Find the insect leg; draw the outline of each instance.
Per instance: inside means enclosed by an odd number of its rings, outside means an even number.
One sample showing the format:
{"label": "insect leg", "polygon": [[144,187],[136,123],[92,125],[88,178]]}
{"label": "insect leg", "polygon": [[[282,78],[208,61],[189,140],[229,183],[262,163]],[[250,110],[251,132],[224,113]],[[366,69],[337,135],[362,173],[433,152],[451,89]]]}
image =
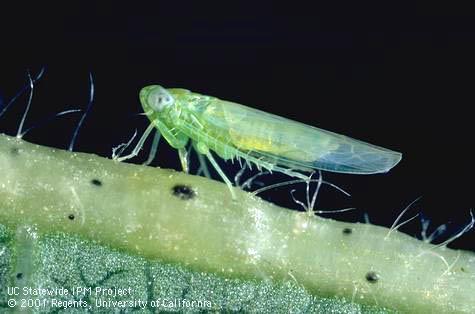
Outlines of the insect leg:
{"label": "insect leg", "polygon": [[183,171],[186,173],[189,173],[189,156],[188,152],[185,147],[183,147],[178,149],[179,157]]}
{"label": "insect leg", "polygon": [[189,138],[183,133],[180,131],[175,132],[175,135],[174,132],[173,134],[171,129],[166,126],[163,122],[158,119],[154,119],[152,123],[153,124],[157,127],[162,135],[173,148],[177,149],[184,148],[188,142]]}
{"label": "insect leg", "polygon": [[198,158],[200,166],[199,170],[198,168],[198,172],[199,174],[202,170],[205,177],[210,178],[211,178],[210,172],[209,171],[208,166],[204,157],[203,154],[199,153],[197,148],[196,147],[195,142],[193,142],[193,147],[197,153]]}
{"label": "insect leg", "polygon": [[232,199],[234,200],[236,199],[236,195],[231,182],[226,176],[215,160],[214,158],[209,151],[208,152],[206,155],[206,156],[209,160],[215,169],[221,177],[228,187],[231,193]]}
{"label": "insect leg", "polygon": [[136,129],[134,133],[132,136],[129,140],[128,142],[119,144],[119,145],[113,148],[112,149],[112,160],[117,160],[117,158],[121,156],[124,151],[128,148],[135,138],[137,134],[137,130]]}
{"label": "insect leg", "polygon": [[161,133],[157,131],[154,136],[154,138],[152,144],[151,151],[150,151],[148,159],[142,164],[144,165],[149,165],[153,160],[156,156],[159,142],[161,137]]}
{"label": "insect leg", "polygon": [[232,199],[236,201],[236,196],[233,185],[232,184],[220,167],[212,155],[207,145],[201,142],[196,143],[197,152],[205,155],[207,155],[206,156],[214,168],[221,177],[227,186],[231,193]]}
{"label": "insect leg", "polygon": [[125,156],[116,158],[114,159],[120,162],[134,157],[138,155],[143,146],[145,141],[150,134],[154,128],[154,125],[151,123],[147,128],[142,136],[139,140],[137,144],[131,153]]}
{"label": "insect leg", "polygon": [[184,133],[178,130],[174,133],[171,131],[174,131],[166,126],[163,122],[156,118],[152,123],[158,128],[160,132],[170,145],[174,148],[178,150],[180,161],[184,172],[188,173],[189,169],[188,160],[188,153],[186,149],[186,145],[189,139]]}
{"label": "insect leg", "polygon": [[296,171],[294,171],[290,169],[277,166],[272,166],[272,168],[270,170],[282,173],[288,175],[288,176],[297,178],[301,179],[305,181],[309,180],[309,176]]}

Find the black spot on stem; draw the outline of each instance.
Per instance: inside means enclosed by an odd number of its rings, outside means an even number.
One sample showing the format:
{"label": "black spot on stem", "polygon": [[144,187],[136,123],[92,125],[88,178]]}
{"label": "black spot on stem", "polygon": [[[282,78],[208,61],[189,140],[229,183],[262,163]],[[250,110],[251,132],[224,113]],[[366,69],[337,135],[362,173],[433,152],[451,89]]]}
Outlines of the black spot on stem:
{"label": "black spot on stem", "polygon": [[74,214],[70,214],[68,217],[68,219],[73,220],[75,219],[75,215]]}
{"label": "black spot on stem", "polygon": [[376,272],[372,271],[371,271],[367,273],[365,277],[367,281],[371,283],[375,283],[379,280],[379,276]]}
{"label": "black spot on stem", "polygon": [[20,272],[16,274],[16,278],[19,280],[23,278],[23,273]]}
{"label": "black spot on stem", "polygon": [[102,182],[100,180],[96,179],[92,179],[91,182],[93,185],[98,186],[102,186]]}
{"label": "black spot on stem", "polygon": [[348,235],[352,233],[352,229],[350,228],[344,228],[342,232],[344,233],[342,234]]}
{"label": "black spot on stem", "polygon": [[173,195],[183,200],[187,200],[191,199],[195,197],[195,193],[192,189],[192,188],[186,185],[182,185],[178,184],[173,187],[172,190]]}

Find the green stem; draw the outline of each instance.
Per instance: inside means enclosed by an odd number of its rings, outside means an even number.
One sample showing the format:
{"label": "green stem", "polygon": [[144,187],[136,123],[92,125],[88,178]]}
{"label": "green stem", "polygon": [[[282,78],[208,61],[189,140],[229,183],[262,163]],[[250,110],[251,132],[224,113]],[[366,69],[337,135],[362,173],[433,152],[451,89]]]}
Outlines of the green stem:
{"label": "green stem", "polygon": [[0,134],[0,222],[13,229],[26,225],[33,225],[38,233],[65,232],[143,257],[181,264],[195,271],[214,273],[227,278],[269,280],[274,282],[295,281],[315,296],[328,297],[342,297],[358,303],[376,305],[406,312],[423,313],[475,313],[475,253],[452,250],[423,242],[402,233],[374,225],[345,223],[300,213],[276,206],[240,190],[235,190],[237,200],[233,201],[225,184],[203,178],[173,171],[123,163],[84,153],[73,153],[32,144]]}

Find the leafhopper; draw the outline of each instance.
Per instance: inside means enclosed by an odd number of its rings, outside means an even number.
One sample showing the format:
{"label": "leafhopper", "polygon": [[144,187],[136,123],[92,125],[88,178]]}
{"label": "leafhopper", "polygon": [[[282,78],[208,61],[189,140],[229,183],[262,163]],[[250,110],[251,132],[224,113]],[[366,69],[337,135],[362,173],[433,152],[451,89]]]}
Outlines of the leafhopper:
{"label": "leafhopper", "polygon": [[303,173],[318,170],[352,174],[366,174],[385,173],[395,166],[402,158],[400,153],[354,139],[232,102],[178,88],[167,89],[158,85],[152,85],[143,88],[140,92],[140,100],[144,110],[151,123],[144,136],[148,136],[152,129],[156,128],[172,147],[178,150],[183,170],[188,171],[188,165],[185,147],[190,140],[198,153],[207,157],[232,192],[232,184],[221,169],[211,153],[211,151],[224,160],[243,160],[249,164],[254,164],[260,169],[276,171],[305,180],[309,177]]}

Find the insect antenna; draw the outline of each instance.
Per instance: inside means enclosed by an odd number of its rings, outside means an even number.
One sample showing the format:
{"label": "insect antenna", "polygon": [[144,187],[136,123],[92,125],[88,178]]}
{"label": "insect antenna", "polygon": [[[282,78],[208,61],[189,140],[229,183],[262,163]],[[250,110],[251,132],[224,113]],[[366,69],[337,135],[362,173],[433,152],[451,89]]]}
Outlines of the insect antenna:
{"label": "insect antenna", "polygon": [[92,73],[89,73],[89,77],[90,89],[89,98],[87,108],[81,118],[74,131],[73,136],[68,149],[69,151],[73,151],[76,140],[77,137],[80,129],[87,115],[92,107],[94,96],[94,83],[92,75]]}
{"label": "insect antenna", "polygon": [[[2,116],[15,101],[28,90],[31,88],[31,82],[29,81],[23,88],[18,91],[16,95],[10,99],[10,100],[3,108],[0,112],[0,117]],[[45,67],[42,67],[38,74],[37,74],[35,78],[31,79],[33,84],[40,80],[43,75],[45,71]],[[31,78],[29,74],[27,75]]]}

